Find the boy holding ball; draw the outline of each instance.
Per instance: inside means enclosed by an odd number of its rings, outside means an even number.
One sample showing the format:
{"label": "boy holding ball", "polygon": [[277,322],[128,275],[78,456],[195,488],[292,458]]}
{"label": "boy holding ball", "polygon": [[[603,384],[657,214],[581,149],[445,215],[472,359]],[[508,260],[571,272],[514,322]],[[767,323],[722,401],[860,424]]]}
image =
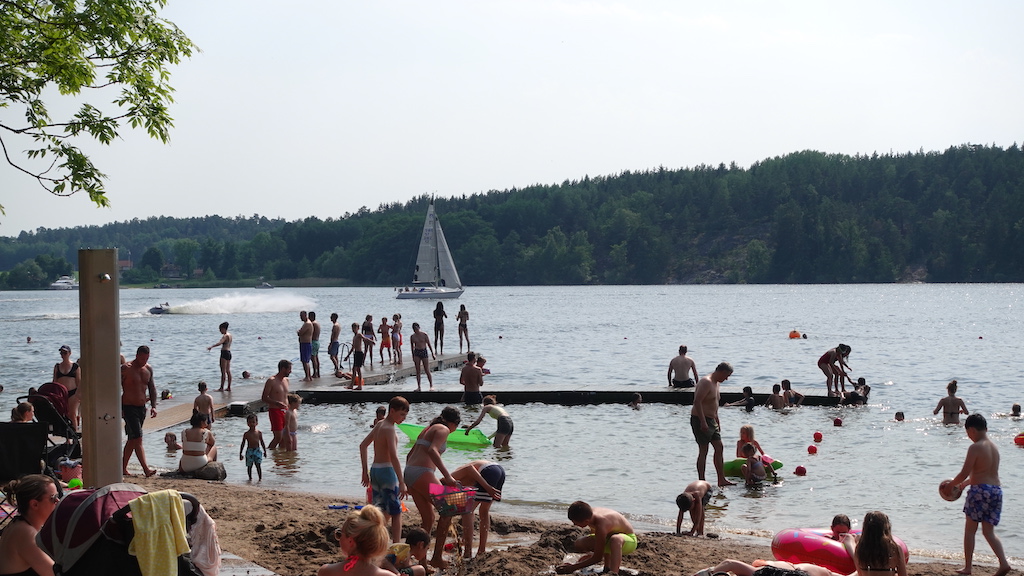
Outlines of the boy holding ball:
{"label": "boy holding ball", "polygon": [[961,574],[971,574],[976,531],[980,523],[985,538],[999,562],[999,568],[994,576],[1002,576],[1010,572],[1011,568],[1007,561],[1001,542],[994,532],[994,527],[999,523],[1002,505],[1002,492],[998,473],[1000,457],[997,446],[987,437],[987,422],[981,414],[976,413],[969,416],[965,422],[965,432],[972,441],[972,445],[968,449],[962,470],[949,484],[959,488],[969,486],[964,507],[966,517],[964,545],[965,567],[957,572]]}

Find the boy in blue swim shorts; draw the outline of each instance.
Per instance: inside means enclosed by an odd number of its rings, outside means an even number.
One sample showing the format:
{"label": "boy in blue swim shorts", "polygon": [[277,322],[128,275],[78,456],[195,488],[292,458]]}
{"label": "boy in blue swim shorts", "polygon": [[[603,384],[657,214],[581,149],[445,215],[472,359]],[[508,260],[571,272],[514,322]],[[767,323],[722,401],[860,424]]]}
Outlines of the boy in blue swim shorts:
{"label": "boy in blue swim shorts", "polygon": [[965,422],[965,432],[973,443],[968,449],[964,464],[959,474],[950,483],[961,488],[969,486],[963,510],[966,516],[964,545],[965,567],[958,572],[962,574],[971,574],[976,531],[980,523],[985,538],[999,562],[999,567],[994,576],[1003,576],[1012,570],[1005,555],[1001,542],[994,532],[994,527],[999,524],[1002,505],[1002,491],[998,471],[1000,458],[997,446],[987,436],[987,422],[981,414],[976,413],[969,416]]}
{"label": "boy in blue swim shorts", "polygon": [[[359,445],[362,468],[362,486],[370,487],[372,503],[384,512],[385,518],[391,518],[392,542],[400,542],[402,526],[401,519],[402,508],[401,499],[408,495],[397,450],[396,424],[403,423],[411,407],[405,397],[398,396],[391,398],[387,416],[378,422]],[[368,468],[368,447],[372,443],[374,447],[374,458],[372,467]]]}

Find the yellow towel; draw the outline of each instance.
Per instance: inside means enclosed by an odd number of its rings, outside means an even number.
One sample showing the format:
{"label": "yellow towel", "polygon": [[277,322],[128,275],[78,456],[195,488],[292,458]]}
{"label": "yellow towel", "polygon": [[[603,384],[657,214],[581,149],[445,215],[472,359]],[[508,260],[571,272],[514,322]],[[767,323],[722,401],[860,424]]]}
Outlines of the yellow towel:
{"label": "yellow towel", "polygon": [[184,521],[185,517],[183,502],[178,492],[174,490],[164,490],[147,494],[128,502],[132,513],[135,535],[129,546],[129,553],[137,557],[143,576],[176,576],[178,572],[177,567],[177,557],[191,549],[187,541]]}

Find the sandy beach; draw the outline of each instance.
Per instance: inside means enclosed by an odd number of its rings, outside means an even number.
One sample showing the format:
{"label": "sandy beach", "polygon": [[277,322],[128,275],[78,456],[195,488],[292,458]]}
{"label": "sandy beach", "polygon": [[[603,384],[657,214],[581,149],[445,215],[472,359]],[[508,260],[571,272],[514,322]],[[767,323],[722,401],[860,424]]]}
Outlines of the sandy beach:
{"label": "sandy beach", "polygon": [[[125,478],[150,490],[174,489],[195,494],[217,523],[221,548],[284,576],[314,575],[321,564],[338,561],[340,553],[326,536],[344,520],[345,510],[328,509],[329,504],[362,504],[358,501],[329,496],[203,481],[156,477],[150,478]],[[548,523],[492,514],[492,539],[503,543],[518,542],[505,549],[490,551],[461,565],[455,563],[443,573],[470,576],[529,576],[552,573],[553,566],[562,561],[568,544],[581,532],[567,523]],[[687,537],[661,532],[641,534],[638,550],[624,559],[623,567],[635,570],[642,576],[667,575],[690,575],[725,558],[734,558],[749,562],[757,558],[772,558],[768,541],[725,534],[721,538]],[[946,562],[915,562],[913,556],[907,570],[911,576],[928,576],[952,572],[957,568]],[[403,516],[404,526],[416,526],[420,519],[413,510]],[[987,574],[991,569],[975,566],[975,574]]]}

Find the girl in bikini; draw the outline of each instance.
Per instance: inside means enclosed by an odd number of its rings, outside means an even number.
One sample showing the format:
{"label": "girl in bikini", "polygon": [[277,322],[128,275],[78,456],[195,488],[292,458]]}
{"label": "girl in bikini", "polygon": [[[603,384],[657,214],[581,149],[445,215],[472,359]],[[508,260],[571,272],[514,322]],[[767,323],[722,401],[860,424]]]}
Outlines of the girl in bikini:
{"label": "girl in bikini", "polygon": [[462,351],[462,347],[463,337],[465,337],[467,351],[471,349],[468,333],[468,328],[467,324],[469,315],[464,304],[462,304],[456,318],[459,322],[458,327],[458,331],[460,342],[460,354]]}
{"label": "girl in bikini", "polygon": [[441,302],[438,302],[434,311],[433,310],[434,324],[434,348],[437,352],[437,354],[443,354],[444,323],[444,319],[448,317]]}
{"label": "girl in bikini", "polygon": [[502,407],[496,404],[496,397],[493,395],[489,395],[483,398],[481,412],[475,421],[464,431],[467,436],[470,430],[479,425],[485,416],[488,415],[497,420],[497,430],[494,436],[494,446],[500,448],[508,448],[508,442],[514,430],[514,426],[511,418],[506,410]]}
{"label": "girl in bikini", "polygon": [[843,379],[852,381],[848,375],[849,367],[845,362],[845,358],[847,358],[852,350],[852,348],[844,344],[840,344],[836,347],[829,350],[818,359],[818,366],[826,376],[826,383],[829,396],[840,396],[840,387],[845,393],[845,386]]}
{"label": "girl in bikini", "polygon": [[[435,513],[432,502],[431,487],[435,485],[434,492],[440,492],[440,484],[452,486],[457,484],[445,466],[441,456],[447,448],[447,438],[450,433],[456,430],[461,420],[459,410],[449,405],[421,432],[407,456],[406,465],[403,472],[406,486],[422,519],[421,525],[428,533],[433,525]],[[445,540],[451,521],[451,517],[439,517],[435,540]],[[445,568],[447,564],[436,551],[430,564],[439,568]],[[440,470],[442,478],[439,482],[434,473]]]}

